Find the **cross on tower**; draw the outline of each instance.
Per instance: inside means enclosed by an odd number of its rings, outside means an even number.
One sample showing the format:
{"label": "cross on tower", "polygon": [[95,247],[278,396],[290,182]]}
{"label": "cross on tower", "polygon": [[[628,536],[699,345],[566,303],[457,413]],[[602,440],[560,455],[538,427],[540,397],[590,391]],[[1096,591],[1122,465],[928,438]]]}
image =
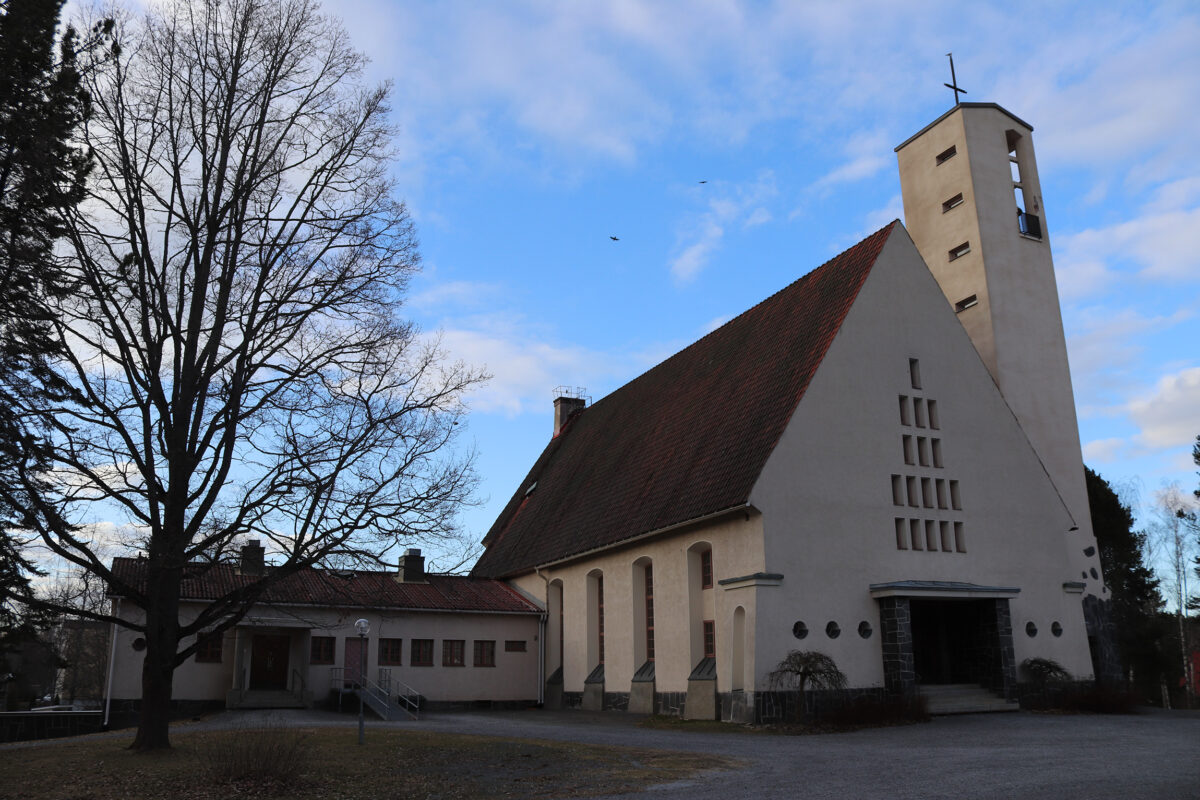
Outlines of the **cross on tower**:
{"label": "cross on tower", "polygon": [[951,83],[945,83],[944,86],[945,86],[953,91],[955,96],[955,105],[957,106],[959,102],[959,93],[966,94],[967,91],[957,86],[952,53],[947,53],[950,63],[952,79]]}

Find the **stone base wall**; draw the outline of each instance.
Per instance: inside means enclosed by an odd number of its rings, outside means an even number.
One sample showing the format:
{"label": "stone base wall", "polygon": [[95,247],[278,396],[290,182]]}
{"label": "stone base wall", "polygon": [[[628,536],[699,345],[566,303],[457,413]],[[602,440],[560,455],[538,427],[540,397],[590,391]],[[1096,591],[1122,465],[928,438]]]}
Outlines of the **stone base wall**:
{"label": "stone base wall", "polygon": [[805,718],[816,718],[862,700],[883,701],[895,695],[883,687],[869,687],[845,690],[809,691],[802,694],[797,690],[753,692],[753,723],[795,722]]}
{"label": "stone base wall", "polygon": [[721,721],[745,724],[755,723],[755,693],[742,691],[719,693],[720,717]]}
{"label": "stone base wall", "polygon": [[565,709],[574,708],[582,708],[583,704],[583,692],[576,692],[562,691],[562,703],[561,707]]}
{"label": "stone base wall", "polygon": [[655,681],[640,681],[631,683],[631,690],[629,694],[628,709],[631,713],[650,714],[655,713]]}
{"label": "stone base wall", "polygon": [[586,683],[582,695],[582,701],[581,706],[584,710],[595,711],[599,711],[604,709],[604,701],[605,695],[603,683]]}
{"label": "stone base wall", "polygon": [[683,719],[712,720],[717,720],[719,707],[717,701],[716,680],[689,680],[686,700],[683,711]]}
{"label": "stone base wall", "polygon": [[683,714],[687,696],[685,692],[656,692],[655,697],[655,713],[661,715],[682,717]]}

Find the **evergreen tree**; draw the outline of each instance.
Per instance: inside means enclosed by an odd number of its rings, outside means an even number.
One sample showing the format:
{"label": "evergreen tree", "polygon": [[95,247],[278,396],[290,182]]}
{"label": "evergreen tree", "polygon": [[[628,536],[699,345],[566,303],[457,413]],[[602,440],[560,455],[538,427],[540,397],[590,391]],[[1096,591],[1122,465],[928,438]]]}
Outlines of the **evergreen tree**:
{"label": "evergreen tree", "polygon": [[[110,35],[112,21],[101,22],[83,43],[69,27],[59,39],[56,32],[63,0],[0,0],[0,480],[6,483],[0,497],[24,497],[11,482],[19,464],[36,469],[45,462],[45,426],[32,424],[19,408],[59,397],[69,390],[63,382],[54,380],[46,365],[59,351],[61,340],[53,331],[54,317],[48,312],[47,299],[66,296],[71,291],[53,247],[66,232],[65,213],[80,202],[91,161],[88,151],[77,144],[79,132],[91,109],[78,64],[78,54],[100,44]],[[35,567],[21,555],[24,503],[0,501],[0,652],[31,636],[43,620],[20,605],[17,598],[29,596],[29,576]]]}
{"label": "evergreen tree", "polygon": [[1117,629],[1117,643],[1125,676],[1147,697],[1154,696],[1169,664],[1169,654],[1164,653],[1164,629],[1159,613],[1164,603],[1158,588],[1159,582],[1143,561],[1146,534],[1133,529],[1134,522],[1131,510],[1122,503],[1109,484],[1100,475],[1085,467],[1091,517],[1100,555],[1105,582],[1111,594],[1113,619]]}

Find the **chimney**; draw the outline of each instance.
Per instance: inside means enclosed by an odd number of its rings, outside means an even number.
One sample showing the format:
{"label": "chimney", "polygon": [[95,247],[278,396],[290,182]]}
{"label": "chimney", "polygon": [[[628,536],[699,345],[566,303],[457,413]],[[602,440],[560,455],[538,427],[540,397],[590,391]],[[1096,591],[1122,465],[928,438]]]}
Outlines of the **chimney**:
{"label": "chimney", "polygon": [[588,399],[583,388],[572,389],[561,386],[555,389],[554,409],[555,408],[553,437],[557,437],[570,417],[586,408]]}
{"label": "chimney", "polygon": [[424,570],[424,558],[421,554],[421,550],[416,548],[408,548],[398,562],[398,573],[399,581],[403,583],[422,583],[426,582]]}
{"label": "chimney", "polygon": [[241,548],[241,574],[245,575],[260,576],[265,573],[265,550],[262,546],[260,540],[250,540],[250,541]]}

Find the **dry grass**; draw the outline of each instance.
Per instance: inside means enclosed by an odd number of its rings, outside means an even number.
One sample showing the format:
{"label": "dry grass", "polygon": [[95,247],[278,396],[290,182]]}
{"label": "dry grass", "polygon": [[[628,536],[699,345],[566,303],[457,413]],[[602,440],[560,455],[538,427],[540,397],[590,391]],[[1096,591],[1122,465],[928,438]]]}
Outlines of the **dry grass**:
{"label": "dry grass", "polygon": [[389,798],[539,798],[631,792],[658,783],[681,780],[702,770],[733,768],[738,762],[713,756],[581,744],[402,731],[369,731],[365,746],[357,746],[357,730],[346,728],[302,729],[305,765],[289,780],[245,778],[229,781],[208,776],[205,764],[209,754],[230,746],[244,731],[173,734],[173,751],[140,755],[127,750],[128,738],[88,737],[69,742],[53,742],[0,751],[0,797],[4,800],[121,800],[204,800],[277,797],[358,800]]}

